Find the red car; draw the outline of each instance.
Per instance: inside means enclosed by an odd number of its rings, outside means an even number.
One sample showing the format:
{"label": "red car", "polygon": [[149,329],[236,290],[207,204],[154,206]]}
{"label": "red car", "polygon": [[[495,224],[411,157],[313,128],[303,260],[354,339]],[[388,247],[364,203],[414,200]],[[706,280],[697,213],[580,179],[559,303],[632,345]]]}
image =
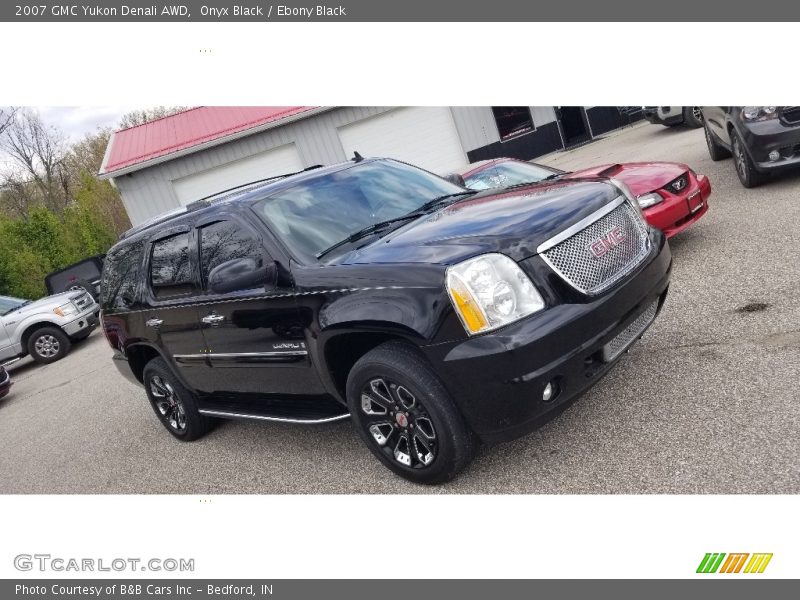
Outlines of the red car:
{"label": "red car", "polygon": [[711,193],[711,184],[706,176],[697,174],[684,164],[664,162],[627,163],[602,165],[574,172],[566,172],[538,164],[510,158],[499,158],[475,163],[463,174],[464,184],[471,189],[504,188],[551,179],[590,177],[610,177],[625,183],[637,199],[649,224],[663,231],[668,238],[680,232],[702,217],[708,211],[708,199]]}

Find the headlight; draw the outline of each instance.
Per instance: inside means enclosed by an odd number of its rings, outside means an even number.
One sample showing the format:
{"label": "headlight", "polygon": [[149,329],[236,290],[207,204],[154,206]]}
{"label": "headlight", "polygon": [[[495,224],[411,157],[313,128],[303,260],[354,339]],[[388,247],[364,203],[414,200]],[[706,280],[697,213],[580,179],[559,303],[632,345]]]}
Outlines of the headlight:
{"label": "headlight", "polygon": [[651,207],[662,202],[664,198],[656,192],[652,192],[650,193],[644,194],[638,197],[638,202],[639,206],[643,209]]}
{"label": "headlight", "polygon": [[628,186],[621,180],[614,178],[609,178],[609,182],[617,188],[625,197],[628,202],[640,216],[643,218],[641,207],[639,203]]}
{"label": "headlight", "polygon": [[493,253],[481,255],[448,268],[446,275],[446,286],[453,305],[467,332],[471,335],[493,330],[544,309],[544,301],[527,276],[513,260],[502,254]]}
{"label": "headlight", "polygon": [[743,107],[742,112],[742,118],[746,121],[763,121],[773,119],[777,117],[777,106],[749,106],[747,107]]}
{"label": "headlight", "polygon": [[52,310],[54,313],[62,317],[78,314],[78,310],[75,305],[70,302],[62,305]]}

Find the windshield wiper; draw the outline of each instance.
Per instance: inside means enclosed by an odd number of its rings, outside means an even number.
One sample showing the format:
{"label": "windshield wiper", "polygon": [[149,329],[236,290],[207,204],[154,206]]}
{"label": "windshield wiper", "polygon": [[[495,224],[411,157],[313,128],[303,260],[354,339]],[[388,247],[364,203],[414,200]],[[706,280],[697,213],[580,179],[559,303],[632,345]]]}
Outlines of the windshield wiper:
{"label": "windshield wiper", "polygon": [[444,195],[437,197],[425,203],[408,215],[413,215],[417,216],[422,214],[446,200],[466,195],[476,194],[477,190],[466,190]]}
{"label": "windshield wiper", "polygon": [[448,199],[468,194],[478,193],[473,190],[465,190],[463,191],[437,197],[425,203],[413,211],[404,215],[372,224],[365,227],[357,231],[346,238],[319,252],[314,256],[318,259],[324,256],[334,250],[346,244],[351,243],[396,223],[417,218],[433,207]]}
{"label": "windshield wiper", "polygon": [[347,237],[327,248],[317,253],[315,256],[318,259],[338,248],[346,244],[354,242],[373,233],[386,228],[392,224],[415,218],[419,215],[415,212],[369,225],[355,232]]}

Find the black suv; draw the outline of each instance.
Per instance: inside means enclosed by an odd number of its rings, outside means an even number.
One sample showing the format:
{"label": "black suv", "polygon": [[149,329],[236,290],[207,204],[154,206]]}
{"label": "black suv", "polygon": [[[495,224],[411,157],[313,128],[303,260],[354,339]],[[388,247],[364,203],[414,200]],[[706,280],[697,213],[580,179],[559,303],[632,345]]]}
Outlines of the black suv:
{"label": "black suv", "polygon": [[663,234],[646,226],[636,202],[622,183],[601,179],[551,181],[499,191],[473,192],[404,162],[356,157],[352,162],[308,170],[217,196],[128,232],[107,254],[103,276],[103,327],[121,373],[143,385],[157,417],[176,438],[192,441],[207,432],[216,416],[319,424],[350,417],[366,445],[386,467],[413,481],[428,483],[447,481],[471,461],[478,443],[508,440],[534,429],[595,383],[654,320],[667,294],[672,258]]}
{"label": "black suv", "polygon": [[763,182],[768,173],[800,167],[800,106],[751,106],[747,107],[703,107],[705,137],[710,156],[715,162],[733,155],[737,174],[743,186],[749,188],[757,186]]}

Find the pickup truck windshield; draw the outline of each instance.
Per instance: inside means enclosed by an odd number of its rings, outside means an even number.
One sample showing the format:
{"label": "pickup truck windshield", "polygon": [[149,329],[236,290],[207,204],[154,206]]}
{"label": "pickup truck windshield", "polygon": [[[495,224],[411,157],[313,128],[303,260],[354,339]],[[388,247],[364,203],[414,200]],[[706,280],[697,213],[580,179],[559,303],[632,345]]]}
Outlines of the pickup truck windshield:
{"label": "pickup truck windshield", "polygon": [[0,296],[0,316],[3,316],[20,307],[30,302],[29,300],[22,299],[11,297],[4,296]]}
{"label": "pickup truck windshield", "polygon": [[464,189],[424,170],[391,160],[380,160],[355,164],[351,167],[302,182],[257,203],[254,208],[292,252],[308,262],[314,262],[316,255],[372,225],[392,220],[415,211],[437,198],[463,194]]}

